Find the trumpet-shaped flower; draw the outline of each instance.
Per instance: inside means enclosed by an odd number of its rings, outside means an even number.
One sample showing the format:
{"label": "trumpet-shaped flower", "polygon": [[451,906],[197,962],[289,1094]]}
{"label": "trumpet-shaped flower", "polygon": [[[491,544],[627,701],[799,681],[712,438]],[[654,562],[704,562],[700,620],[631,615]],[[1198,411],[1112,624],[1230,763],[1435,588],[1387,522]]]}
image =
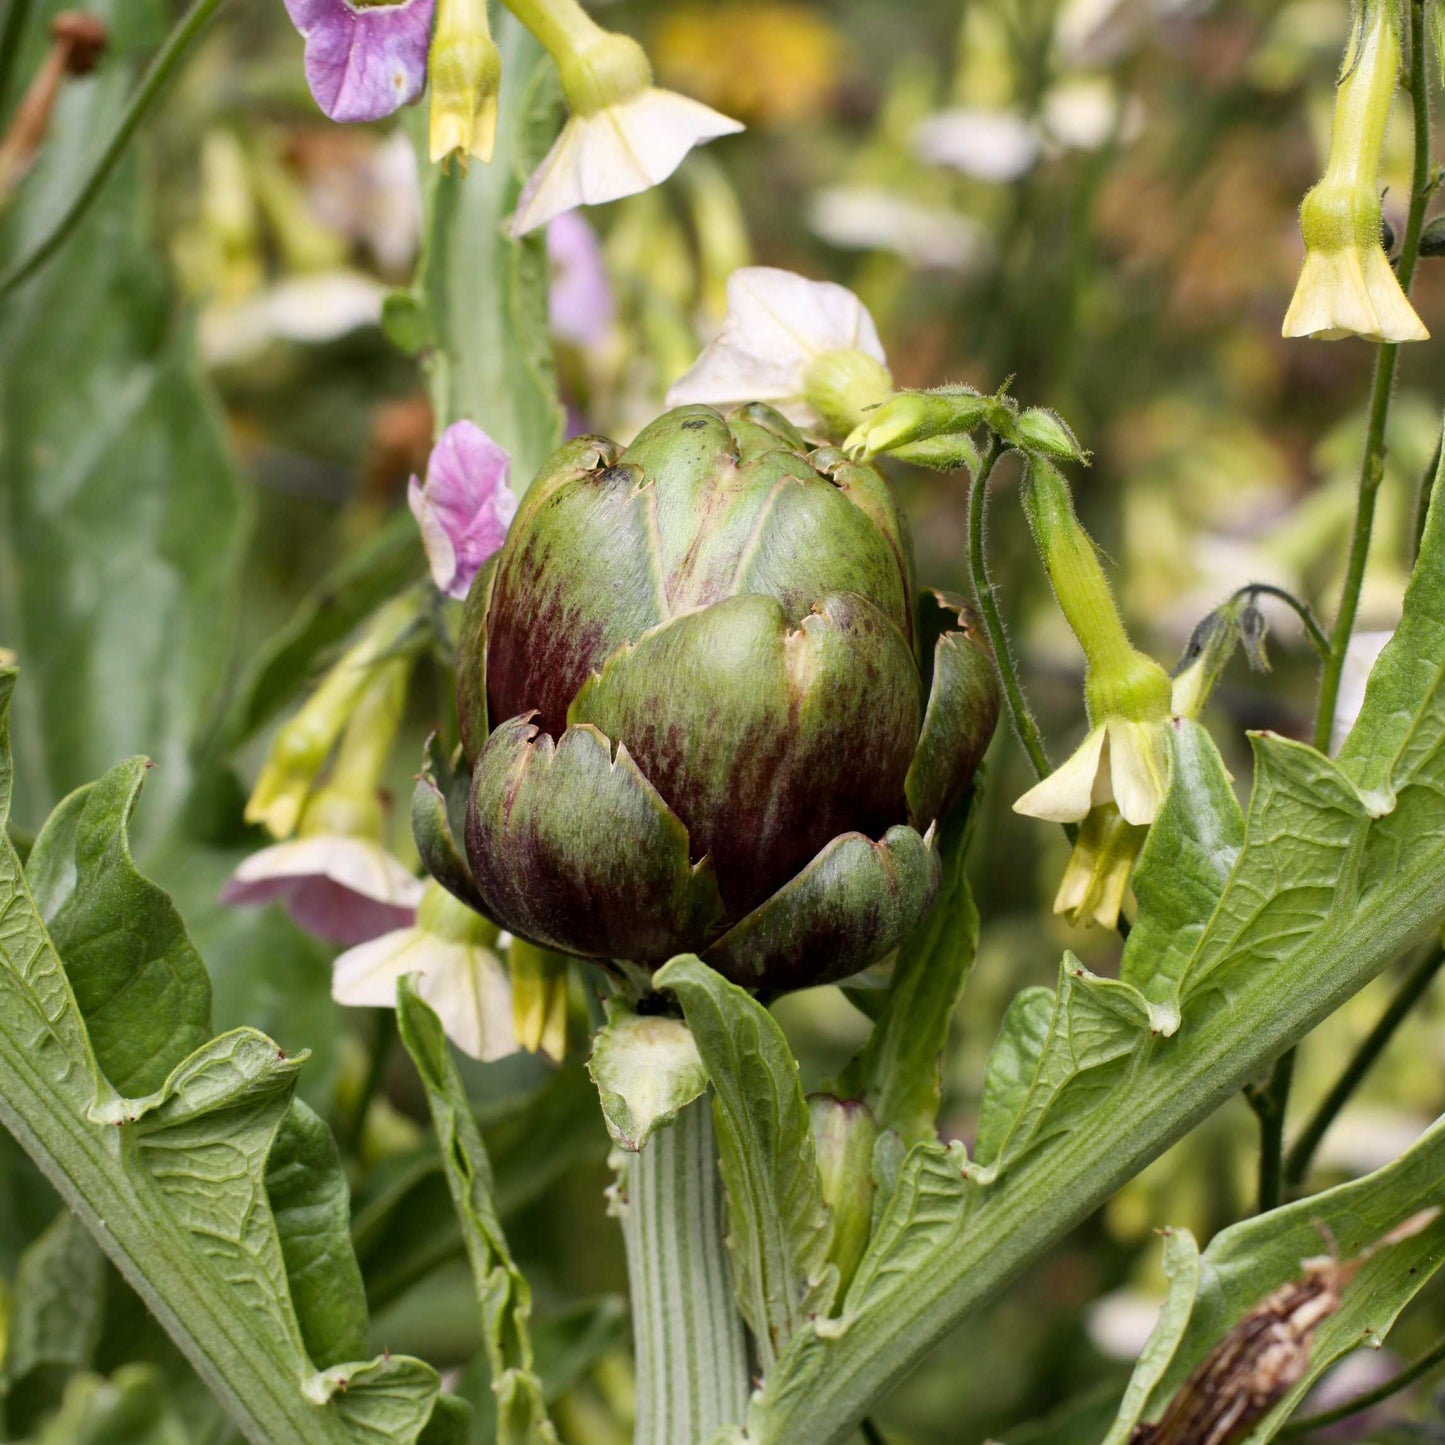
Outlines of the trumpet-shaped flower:
{"label": "trumpet-shaped flower", "polygon": [[519,1051],[513,1028],[512,992],[507,970],[497,950],[499,930],[433,882],[426,885],[412,926],[399,928],[351,948],[334,961],[332,997],[346,1006],[395,1008],[397,981],[407,974],[418,974],[418,994],[435,1010],[448,1037],[468,1056],[489,1062]]}
{"label": "trumpet-shaped flower", "polygon": [[291,20],[305,41],[305,69],[309,88],[320,109],[330,118],[344,123],[377,120],[416,100],[424,90],[435,0],[402,0],[398,3],[355,6],[346,0],[285,0]]}
{"label": "trumpet-shaped flower", "polygon": [[264,848],[243,860],[221,892],[222,903],[253,906],[281,902],[299,927],[329,942],[347,945],[359,944],[411,923],[425,886],[376,841],[338,833],[314,833]]}
{"label": "trumpet-shaped flower", "polygon": [[744,129],[740,123],[692,99],[653,86],[650,64],[640,46],[629,38],[600,29],[573,0],[512,0],[512,8],[549,50],[558,65],[562,89],[571,115],[553,146],[521,190],[511,234],[524,235],[562,213],[582,205],[600,204],[647,190],[670,176],[693,146]]}
{"label": "trumpet-shaped flower", "polygon": [[734,271],[727,284],[727,311],[720,333],[702,352],[696,364],[667,391],[668,406],[702,403],[723,407],[752,400],[766,401],[798,425],[815,428],[826,426],[842,437],[861,419],[864,409],[885,399],[893,391],[885,356],[872,316],[853,293],[835,283],[815,282],[776,267],[747,267]]}
{"label": "trumpet-shaped flower", "polygon": [[450,426],[435,445],[429,460],[425,484],[413,475],[408,490],[408,502],[419,526],[436,587],[447,596],[464,599],[475,575],[501,545],[518,504],[509,484],[509,455],[483,431],[465,419]]}
{"label": "trumpet-shaped flower", "polygon": [[1056,823],[1082,821],[1095,809],[1111,803],[1127,825],[1147,825],[1154,820],[1164,795],[1166,780],[1164,732],[1167,714],[1154,721],[1137,721],[1114,715],[1092,728],[1079,748],[1063,765],[1016,801],[1014,811]]}
{"label": "trumpet-shaped flower", "polygon": [[434,163],[456,156],[463,172],[471,155],[489,163],[493,154],[497,124],[501,58],[490,32],[486,0],[437,0],[437,22],[429,59],[431,94],[429,157]]}
{"label": "trumpet-shaped flower", "polygon": [[1129,886],[1132,871],[1148,829],[1127,823],[1111,803],[1092,810],[1082,824],[1053,905],[1053,913],[1064,915],[1075,925],[1095,924],[1109,929],[1115,926]]}
{"label": "trumpet-shaped flower", "polygon": [[1282,328],[1284,336],[1334,339],[1353,334],[1380,343],[1425,340],[1429,334],[1410,304],[1382,247],[1379,184],[1380,154],[1399,68],[1400,42],[1394,7],[1388,0],[1370,0],[1351,40],[1337,92],[1329,156],[1323,178],[1305,197],[1299,218],[1307,255]]}

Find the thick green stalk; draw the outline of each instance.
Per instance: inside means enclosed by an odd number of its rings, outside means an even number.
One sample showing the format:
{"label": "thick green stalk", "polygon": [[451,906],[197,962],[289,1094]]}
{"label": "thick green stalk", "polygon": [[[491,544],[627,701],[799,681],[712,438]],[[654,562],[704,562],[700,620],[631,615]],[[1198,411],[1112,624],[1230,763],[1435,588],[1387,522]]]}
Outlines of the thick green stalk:
{"label": "thick green stalk", "polygon": [[[1365,446],[1358,489],[1357,510],[1340,604],[1323,664],[1313,743],[1321,753],[1329,750],[1345,657],[1357,615],[1372,532],[1378,490],[1383,477],[1386,452],[1385,437],[1399,350],[1398,344],[1386,342],[1377,349]],[[1410,79],[1414,147],[1410,203],[1397,271],[1401,288],[1408,295],[1419,251],[1419,241],[1431,187],[1429,83],[1426,71],[1424,0],[1410,0]],[[1277,1061],[1266,1087],[1249,1100],[1259,1116],[1261,1132],[1260,1211],[1278,1204],[1284,1179],[1283,1140],[1294,1062],[1292,1050]]]}
{"label": "thick green stalk", "polygon": [[1284,1184],[1288,1187],[1299,1186],[1306,1178],[1315,1153],[1332,1123],[1414,1006],[1424,995],[1445,961],[1445,949],[1437,949],[1427,955],[1412,969],[1375,1026],[1364,1040],[1289,1151],[1284,1164]]}
{"label": "thick green stalk", "polygon": [[749,1392],[747,1350],[723,1243],[723,1201],[709,1095],[684,1108],[672,1125],[658,1131],[625,1165],[623,1219],[633,1315],[637,1382],[636,1445],[665,1445],[708,1441],[719,1428],[743,1421]]}
{"label": "thick green stalk", "polygon": [[140,125],[162,92],[184,55],[217,10],[222,0],[194,0],[149,66],[110,139],[92,167],[75,198],[41,239],[0,277],[0,297],[6,296],[45,265],[61,248],[99,196]]}

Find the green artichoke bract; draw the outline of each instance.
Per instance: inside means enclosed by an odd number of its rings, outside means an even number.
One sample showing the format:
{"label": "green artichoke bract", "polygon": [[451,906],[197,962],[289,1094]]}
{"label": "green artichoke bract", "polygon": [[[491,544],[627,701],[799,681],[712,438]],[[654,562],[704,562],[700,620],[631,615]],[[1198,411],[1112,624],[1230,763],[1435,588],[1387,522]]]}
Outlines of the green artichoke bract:
{"label": "green artichoke bract", "polygon": [[830,448],[813,449],[781,415],[757,403],[724,416],[704,405],[676,408],[645,429],[625,452],[603,438],[577,438],[554,455],[526,494],[499,557],[468,594],[459,665],[459,708],[472,778],[465,843],[478,890],[493,918],[516,934],[570,953],[654,965],[689,950],[746,986],[793,988],[844,977],[894,949],[929,909],[939,879],[933,825],[963,794],[992,733],[999,708],[994,668],[958,600],[916,592],[908,531],[882,475]]}

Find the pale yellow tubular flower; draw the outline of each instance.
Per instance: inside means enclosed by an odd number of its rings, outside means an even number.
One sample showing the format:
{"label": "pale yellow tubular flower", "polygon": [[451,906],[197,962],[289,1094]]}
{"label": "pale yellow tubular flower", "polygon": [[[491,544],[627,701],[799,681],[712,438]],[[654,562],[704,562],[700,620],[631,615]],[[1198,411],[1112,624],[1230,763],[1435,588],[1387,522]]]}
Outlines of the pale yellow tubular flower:
{"label": "pale yellow tubular flower", "polygon": [[464,172],[470,156],[489,163],[494,153],[502,59],[488,27],[487,0],[438,0],[434,33],[429,58],[430,107],[429,156],[433,163],[455,157]]}
{"label": "pale yellow tubular flower", "polygon": [[1382,246],[1379,183],[1380,155],[1399,69],[1400,43],[1398,20],[1391,0],[1368,0],[1350,40],[1338,88],[1329,154],[1323,179],[1305,196],[1299,219],[1307,255],[1282,328],[1283,336],[1334,339],[1353,335],[1377,342],[1423,341],[1429,335],[1401,287]]}

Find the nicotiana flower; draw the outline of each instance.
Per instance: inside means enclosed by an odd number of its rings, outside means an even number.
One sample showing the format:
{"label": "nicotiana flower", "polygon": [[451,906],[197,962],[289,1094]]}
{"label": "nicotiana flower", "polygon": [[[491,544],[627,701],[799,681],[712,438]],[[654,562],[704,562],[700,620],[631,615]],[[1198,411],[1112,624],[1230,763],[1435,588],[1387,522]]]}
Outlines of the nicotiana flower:
{"label": "nicotiana flower", "polygon": [[473,422],[463,420],[448,427],[436,444],[429,459],[425,484],[413,475],[408,488],[408,503],[419,525],[436,587],[448,596],[464,599],[475,575],[501,545],[518,504],[509,484],[509,455]]}
{"label": "nicotiana flower", "polygon": [[655,87],[646,54],[631,38],[601,30],[573,0],[513,0],[512,8],[549,50],[558,66],[569,118],[552,148],[522,189],[511,231],[520,237],[576,206],[598,204],[646,190],[670,176],[694,145],[743,129],[740,123],[684,96]]}
{"label": "nicotiana flower", "polygon": [[1380,157],[1400,63],[1400,40],[1396,10],[1390,0],[1369,0],[1351,37],[1337,91],[1329,155],[1322,180],[1304,197],[1299,218],[1307,255],[1281,331],[1287,337],[1338,338],[1352,334],[1374,341],[1404,342],[1427,339],[1428,334],[1403,291],[1381,244]]}
{"label": "nicotiana flower", "polygon": [[1083,821],[1094,808],[1113,803],[1125,824],[1146,825],[1154,820],[1165,793],[1166,771],[1163,728],[1168,717],[1166,685],[1165,704],[1157,718],[1138,722],[1122,716],[1110,716],[1092,728],[1078,749],[1061,766],[1016,801],[1014,811],[1054,822]]}
{"label": "nicotiana flower", "polygon": [[300,928],[332,943],[354,946],[411,923],[425,886],[376,841],[339,833],[311,833],[262,849],[244,860],[224,887],[220,898],[226,904],[256,906],[280,902]]}
{"label": "nicotiana flower", "polygon": [[341,123],[377,120],[416,100],[424,90],[435,0],[402,0],[398,3],[355,6],[346,0],[286,0],[288,14],[305,41],[305,72],[312,95],[326,116]]}
{"label": "nicotiana flower", "polygon": [[331,996],[342,1005],[395,1008],[398,979],[409,974],[418,974],[417,992],[435,1010],[448,1037],[468,1056],[489,1062],[519,1051],[514,1033],[512,991],[506,966],[498,952],[499,931],[495,926],[447,893],[437,882],[427,883],[412,926],[399,928],[351,948],[335,960]]}
{"label": "nicotiana flower", "polygon": [[607,336],[615,315],[615,303],[597,234],[582,216],[569,210],[548,223],[546,239],[552,279],[549,290],[549,321],[552,334],[558,339],[583,348],[599,345]]}
{"label": "nicotiana flower", "polygon": [[946,166],[982,180],[1005,183],[1020,178],[1033,167],[1041,151],[1041,139],[1036,128],[1023,116],[1011,111],[963,107],[937,113],[918,124],[911,141],[919,156],[930,163]]}
{"label": "nicotiana flower", "polygon": [[719,335],[707,345],[692,368],[667,390],[668,407],[697,403],[725,407],[754,399],[770,403],[797,425],[826,429],[840,437],[852,430],[867,407],[879,403],[893,392],[885,355],[871,316],[856,295],[835,283],[810,281],[789,271],[767,267],[743,267],[733,273],[727,284],[727,312]]}
{"label": "nicotiana flower", "polygon": [[986,231],[976,220],[948,208],[922,204],[878,186],[833,186],[816,193],[809,207],[809,226],[819,237],[839,248],[890,251],[916,267],[970,272],[989,255],[990,245]]}
{"label": "nicotiana flower", "polygon": [[1086,656],[1085,696],[1092,728],[1071,758],[1014,803],[1015,811],[1051,821],[1082,824],[1053,908],[1075,920],[1114,925],[1139,848],[1162,803],[1167,782],[1166,730],[1170,721],[1171,683],[1166,671],[1131,645],[1091,540],[1077,519],[1065,482],[1054,467],[1033,457],[1025,480],[1024,501],[1035,539],[1061,608]]}

